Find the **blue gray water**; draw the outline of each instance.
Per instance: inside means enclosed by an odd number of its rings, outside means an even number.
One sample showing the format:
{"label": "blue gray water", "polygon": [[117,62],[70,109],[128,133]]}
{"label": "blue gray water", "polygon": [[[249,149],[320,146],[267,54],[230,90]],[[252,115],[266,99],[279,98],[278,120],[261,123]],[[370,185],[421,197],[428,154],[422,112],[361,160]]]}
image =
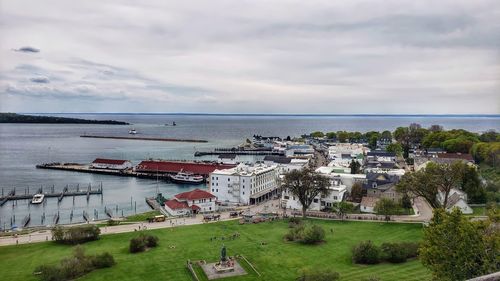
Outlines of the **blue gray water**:
{"label": "blue gray water", "polygon": [[[46,220],[44,224],[50,223],[54,214],[59,211],[61,215],[61,223],[69,223],[69,215],[73,209],[73,222],[83,221],[82,214],[84,209],[92,216],[96,209],[100,218],[104,218],[104,207],[112,208],[115,213],[117,205],[119,214],[127,215],[149,210],[143,198],[154,195],[158,183],[154,180],[36,169],[35,164],[50,162],[68,162],[89,163],[98,157],[109,158],[129,159],[135,164],[146,158],[179,159],[194,159],[194,151],[236,145],[255,134],[279,136],[296,136],[318,130],[325,131],[345,130],[366,132],[372,130],[393,130],[399,126],[406,126],[413,122],[420,123],[425,127],[435,124],[443,125],[446,129],[461,128],[477,132],[493,129],[500,131],[500,117],[447,117],[425,116],[413,117],[361,116],[233,116],[180,115],[96,114],[69,115],[59,114],[63,116],[79,117],[89,119],[111,119],[134,123],[130,126],[92,125],[8,124],[0,124],[0,187],[6,192],[15,186],[19,193],[30,187],[30,191],[41,186],[47,188],[54,185],[56,190],[61,190],[66,184],[73,188],[78,184],[82,186],[102,184],[104,188],[104,197],[92,196],[88,203],[84,197],[66,198],[58,205],[56,198],[47,199],[47,203],[39,206],[28,205],[28,200],[20,201],[15,206],[10,202],[0,208],[0,228],[10,225],[11,219],[15,216],[16,224],[20,224],[24,216],[30,213],[32,218],[31,225],[41,225],[41,217],[45,212]],[[80,138],[80,134],[128,135],[129,128],[135,128],[141,136],[177,138],[206,139],[209,143],[184,143]],[[167,196],[195,188],[195,186],[186,186],[163,182],[159,182],[158,186],[161,192]],[[175,127],[163,125],[173,121],[177,123]]]}

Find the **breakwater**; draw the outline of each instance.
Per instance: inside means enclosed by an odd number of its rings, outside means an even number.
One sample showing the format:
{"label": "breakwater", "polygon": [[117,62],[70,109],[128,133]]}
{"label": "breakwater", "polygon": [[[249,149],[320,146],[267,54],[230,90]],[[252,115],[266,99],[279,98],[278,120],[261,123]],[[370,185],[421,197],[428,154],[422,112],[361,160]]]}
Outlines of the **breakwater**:
{"label": "breakwater", "polygon": [[154,141],[175,142],[188,142],[201,143],[205,143],[209,142],[207,140],[195,139],[183,139],[169,138],[147,137],[142,137],[120,136],[115,136],[93,135],[82,135],[79,137],[86,138],[93,138],[110,139],[131,140],[139,140]]}

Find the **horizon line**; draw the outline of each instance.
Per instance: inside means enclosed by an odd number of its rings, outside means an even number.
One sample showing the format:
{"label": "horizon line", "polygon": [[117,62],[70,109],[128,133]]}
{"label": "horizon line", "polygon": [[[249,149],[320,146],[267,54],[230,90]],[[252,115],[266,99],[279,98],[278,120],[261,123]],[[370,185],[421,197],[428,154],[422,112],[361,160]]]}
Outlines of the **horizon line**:
{"label": "horizon line", "polygon": [[316,114],[310,113],[213,113],[191,112],[193,113],[185,112],[14,112],[17,114],[57,114],[80,115],[168,115],[187,116],[191,115],[196,116],[280,116],[325,117],[354,117],[358,116],[363,117],[500,117],[500,114],[479,114],[475,113],[465,114],[405,114],[401,113],[391,114],[363,113],[348,113],[344,114],[326,113],[320,113]]}

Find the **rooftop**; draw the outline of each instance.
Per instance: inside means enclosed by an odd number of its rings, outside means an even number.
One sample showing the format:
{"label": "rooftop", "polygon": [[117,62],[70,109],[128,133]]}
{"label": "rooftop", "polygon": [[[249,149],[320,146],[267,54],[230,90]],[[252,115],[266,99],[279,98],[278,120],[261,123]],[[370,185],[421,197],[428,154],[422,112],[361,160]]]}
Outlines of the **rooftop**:
{"label": "rooftop", "polygon": [[91,163],[96,164],[109,164],[120,165],[125,163],[129,161],[128,160],[110,159],[97,158]]}
{"label": "rooftop", "polygon": [[180,200],[196,200],[210,198],[215,198],[216,196],[206,191],[200,189],[196,189],[191,191],[182,193],[175,195],[175,199],[176,198]]}

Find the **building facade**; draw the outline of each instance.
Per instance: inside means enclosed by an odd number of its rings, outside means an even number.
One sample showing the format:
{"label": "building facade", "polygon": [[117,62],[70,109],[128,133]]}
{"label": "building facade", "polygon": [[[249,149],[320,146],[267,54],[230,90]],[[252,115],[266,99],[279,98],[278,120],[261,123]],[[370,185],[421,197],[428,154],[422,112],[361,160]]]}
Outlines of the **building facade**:
{"label": "building facade", "polygon": [[91,163],[90,167],[96,169],[103,169],[122,170],[132,168],[132,164],[131,162],[127,160],[109,159],[97,158]]}
{"label": "building facade", "polygon": [[210,191],[217,196],[218,200],[222,203],[237,203],[246,205],[259,203],[271,198],[278,194],[278,181],[279,171],[277,165],[268,166],[263,164],[249,165],[241,164],[234,168],[221,170],[216,170],[210,174]]}
{"label": "building facade", "polygon": [[206,191],[200,189],[196,189],[191,191],[178,194],[173,197],[165,202],[164,206],[168,213],[173,216],[187,215],[191,214],[213,212],[216,210],[216,196]]}

